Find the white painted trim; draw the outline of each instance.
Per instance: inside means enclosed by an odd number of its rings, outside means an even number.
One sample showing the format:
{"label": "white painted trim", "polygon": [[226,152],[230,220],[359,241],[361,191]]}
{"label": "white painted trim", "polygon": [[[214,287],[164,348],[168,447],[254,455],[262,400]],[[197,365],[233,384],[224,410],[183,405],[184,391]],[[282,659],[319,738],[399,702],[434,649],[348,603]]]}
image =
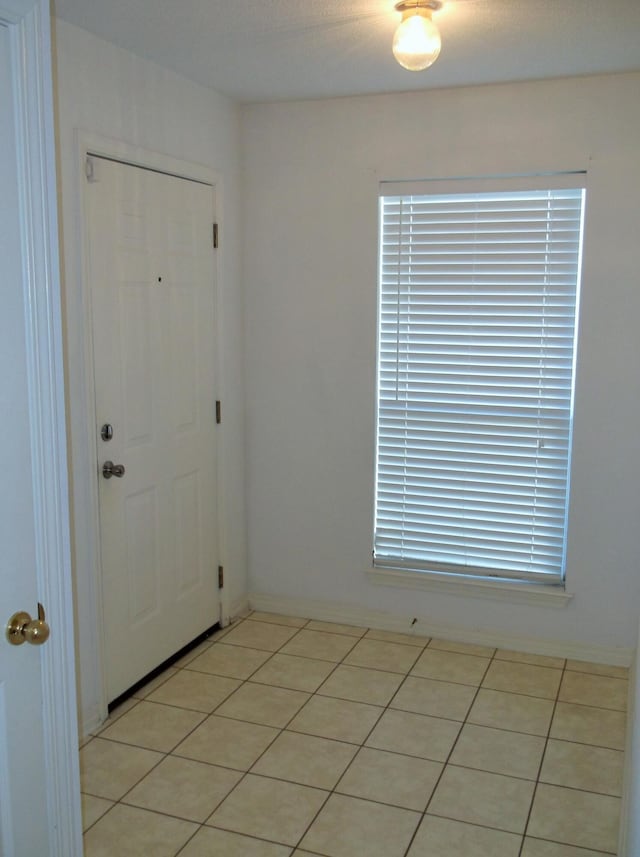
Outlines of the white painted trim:
{"label": "white painted trim", "polygon": [[58,251],[57,208],[49,4],[46,0],[11,2],[12,71],[15,84],[19,190],[25,309],[28,391],[33,483],[37,590],[53,631],[47,645],[41,649],[44,741],[43,775],[48,802],[49,856],[54,857],[81,857],[82,845],[77,738],[71,578],[61,302]]}
{"label": "white painted trim", "polygon": [[251,609],[268,612],[404,633],[424,637],[433,637],[543,655],[581,660],[612,665],[629,666],[633,655],[632,650],[614,647],[599,646],[520,635],[469,629],[464,627],[435,622],[429,617],[406,615],[371,610],[341,603],[318,601],[311,599],[294,599],[253,592],[248,595]]}
{"label": "white painted trim", "polygon": [[513,581],[493,581],[463,577],[452,579],[451,575],[440,574],[433,572],[421,572],[408,569],[386,569],[377,567],[366,570],[366,574],[370,581],[376,584],[401,588],[418,589],[444,592],[448,594],[469,596],[516,603],[539,604],[555,607],[566,607],[573,596],[561,587],[541,584],[532,584]]}
{"label": "white painted trim", "polygon": [[81,163],[84,171],[84,157],[88,154],[106,157],[132,165],[154,170],[203,183],[220,188],[222,181],[221,175],[216,171],[205,165],[187,161],[117,139],[98,134],[84,129],[77,129],[76,134],[80,145]]}
{"label": "white painted trim", "polygon": [[[12,817],[10,811],[11,800],[9,778],[3,775],[0,779],[0,854],[8,857],[15,854]],[[6,698],[5,683],[0,680],[0,736],[8,736],[6,708]],[[9,763],[6,740],[0,740],[0,771],[9,771]]]}
{"label": "white painted trim", "polygon": [[233,601],[231,605],[230,612],[226,617],[225,621],[221,623],[223,628],[226,626],[240,617],[246,615],[251,608],[248,596],[241,596]]}
{"label": "white painted trim", "polygon": [[[219,172],[201,164],[193,163],[83,129],[75,129],[76,168],[75,174],[78,217],[77,263],[82,291],[83,369],[84,388],[79,397],[84,403],[84,438],[71,438],[72,454],[80,460],[85,457],[73,451],[85,445],[92,462],[97,462],[95,399],[92,312],[87,248],[88,244],[85,161],[90,154],[200,182],[210,186],[215,194],[217,220],[223,223],[223,178]],[[97,467],[85,467],[82,485],[74,481],[73,490],[76,501],[84,504],[90,511],[90,531],[82,535],[86,539],[89,567],[83,571],[89,580],[90,608],[94,611],[97,633],[94,641],[95,649],[89,659],[94,661],[95,674],[100,676],[101,697],[90,709],[81,711],[80,736],[87,735],[103,722],[107,715],[106,677],[104,667],[104,629],[101,587],[101,566]],[[226,476],[224,470],[224,419],[218,430],[218,480],[217,491],[219,563],[225,566],[226,585],[220,592],[220,622],[223,627],[232,615],[228,601],[230,567],[225,564],[226,546]],[[214,260],[216,272],[214,302],[217,352],[214,381],[217,398],[224,400],[222,365],[222,333],[224,326],[221,316],[221,273],[223,269],[224,241]]]}
{"label": "white painted trim", "polygon": [[630,671],[629,682],[624,759],[623,783],[620,815],[618,845],[617,854],[621,857],[633,857],[628,854],[628,844],[631,834],[631,827],[634,822],[632,801],[633,797],[633,753],[634,725],[637,712],[635,702],[637,683],[637,650]]}

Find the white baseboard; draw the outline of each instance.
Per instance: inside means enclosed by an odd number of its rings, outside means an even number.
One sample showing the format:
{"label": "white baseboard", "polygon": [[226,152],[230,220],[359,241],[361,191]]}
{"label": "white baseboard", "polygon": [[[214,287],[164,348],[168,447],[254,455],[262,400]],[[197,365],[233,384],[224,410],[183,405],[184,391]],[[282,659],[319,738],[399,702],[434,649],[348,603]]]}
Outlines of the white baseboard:
{"label": "white baseboard", "polygon": [[426,617],[405,616],[382,611],[375,611],[335,602],[327,602],[310,599],[296,599],[253,592],[247,597],[251,609],[288,615],[410,634],[425,637],[434,637],[517,651],[628,667],[632,664],[633,650],[628,648],[599,646],[489,631],[475,630],[443,623],[437,623]]}
{"label": "white baseboard", "polygon": [[245,615],[250,609],[249,602],[249,598],[246,594],[233,600],[230,607],[229,623]]}
{"label": "white baseboard", "polygon": [[635,700],[636,670],[632,669],[630,673],[626,733],[626,740],[624,756],[624,763],[623,784],[620,816],[618,846],[617,854],[621,857],[627,857],[628,851],[627,844],[632,821],[631,814],[632,787],[633,775],[632,767],[633,753],[633,740],[635,713]]}
{"label": "white baseboard", "polygon": [[79,719],[79,737],[80,741],[84,741],[101,727],[104,721],[104,716],[97,708],[93,707],[89,712],[81,712]]}

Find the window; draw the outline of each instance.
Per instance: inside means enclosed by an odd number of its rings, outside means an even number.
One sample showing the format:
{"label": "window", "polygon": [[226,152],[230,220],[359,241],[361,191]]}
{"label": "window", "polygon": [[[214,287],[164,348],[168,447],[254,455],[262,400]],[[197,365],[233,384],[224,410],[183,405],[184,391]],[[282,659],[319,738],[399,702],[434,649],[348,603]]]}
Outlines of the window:
{"label": "window", "polygon": [[584,194],[582,174],[525,180],[483,183],[450,182],[445,192],[428,182],[428,193],[383,185],[381,206],[380,285],[378,364],[377,453],[374,566],[436,572],[441,574],[560,583],[564,580],[577,308]]}

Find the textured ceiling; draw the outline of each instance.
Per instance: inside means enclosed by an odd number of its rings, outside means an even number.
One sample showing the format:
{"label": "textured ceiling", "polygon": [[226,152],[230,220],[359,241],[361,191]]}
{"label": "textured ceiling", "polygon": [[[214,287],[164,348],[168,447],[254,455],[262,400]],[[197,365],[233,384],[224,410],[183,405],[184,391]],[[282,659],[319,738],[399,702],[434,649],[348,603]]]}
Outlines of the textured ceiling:
{"label": "textured ceiling", "polygon": [[199,0],[54,0],[56,16],[243,102],[366,94],[640,69],[640,0],[448,0],[434,18],[442,33],[443,50],[435,65],[422,72],[408,72],[397,65],[390,52],[392,35],[400,19],[391,0]]}

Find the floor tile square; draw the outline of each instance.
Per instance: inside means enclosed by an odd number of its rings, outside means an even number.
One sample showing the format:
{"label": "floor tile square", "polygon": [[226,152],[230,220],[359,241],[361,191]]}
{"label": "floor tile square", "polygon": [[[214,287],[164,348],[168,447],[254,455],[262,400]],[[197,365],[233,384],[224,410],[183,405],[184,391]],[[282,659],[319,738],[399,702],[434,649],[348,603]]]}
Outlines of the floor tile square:
{"label": "floor tile square", "polygon": [[419,653],[416,647],[407,645],[370,639],[364,639],[359,641],[345,659],[345,664],[405,674],[411,669]]}
{"label": "floor tile square", "polygon": [[402,675],[363,668],[344,665],[339,665],[318,690],[319,694],[355,701],[385,706],[389,703],[403,679]]}
{"label": "floor tile square", "polygon": [[625,750],[626,720],[625,712],[592,707],[570,703],[558,702],[553,719],[550,734],[553,738],[621,750]]}
{"label": "floor tile square", "polygon": [[412,670],[412,675],[474,686],[478,686],[482,679],[491,660],[486,658],[427,648],[422,654]]}
{"label": "floor tile square", "polygon": [[604,857],[604,853],[576,847],[526,837],[524,843],[521,857]]}
{"label": "floor tile square", "polygon": [[184,668],[197,657],[211,648],[214,642],[214,635],[213,637],[208,638],[189,651],[183,656],[172,663],[172,668],[177,669]]}
{"label": "floor tile square", "polygon": [[402,857],[420,820],[420,815],[415,812],[365,801],[355,798],[334,794],[329,799],[300,844],[301,848],[332,857]]}
{"label": "floor tile square", "polygon": [[224,639],[225,645],[234,645],[272,652],[278,650],[297,633],[297,629],[281,625],[246,619],[236,627],[231,629]]}
{"label": "floor tile square", "polygon": [[332,789],[353,758],[357,750],[356,745],[293,732],[283,731],[251,769],[252,773],[263,775],[324,789]]}
{"label": "floor tile square", "polygon": [[429,644],[428,648],[438,650],[462,654],[472,655],[491,658],[496,651],[494,647],[485,646],[474,644],[465,643],[442,639],[434,638]]}
{"label": "floor tile square", "polygon": [[378,719],[384,709],[366,704],[319,696],[313,696],[289,725],[288,730],[359,744],[363,742]]}
{"label": "floor tile square", "polygon": [[113,801],[91,795],[81,794],[81,803],[83,830],[84,832],[90,827],[114,805]]}
{"label": "floor tile square", "polygon": [[495,655],[496,660],[503,660],[516,663],[522,663],[526,664],[559,669],[563,668],[565,664],[565,659],[559,657],[540,655],[509,650],[499,649]]}
{"label": "floor tile square", "polygon": [[363,627],[359,627],[350,625],[316,620],[311,620],[306,627],[310,630],[323,631],[333,633],[343,634],[348,636],[361,637],[365,634],[367,629]]}
{"label": "floor tile square", "polygon": [[519,857],[522,836],[502,831],[489,829],[453,820],[427,815],[423,819],[407,857]]}
{"label": "floor tile square", "polygon": [[202,827],[180,853],[179,857],[289,857],[291,850],[290,846],[279,845],[272,843],[238,834],[209,827]]}
{"label": "floor tile square", "polygon": [[84,836],[84,857],[139,857],[147,854],[156,857],[173,857],[198,828],[197,824],[121,804],[117,804],[91,827]]}
{"label": "floor tile square", "polygon": [[253,611],[249,618],[253,621],[262,621],[273,624],[278,624],[290,627],[297,628],[303,627],[308,623],[308,619],[261,611]]}
{"label": "floor tile square", "polygon": [[456,739],[461,726],[458,722],[394,710],[387,710],[383,715],[366,742],[366,746],[442,762],[446,760]]}
{"label": "floor tile square", "polygon": [[428,637],[406,633],[391,632],[382,630],[370,629],[365,633],[365,639],[373,639],[381,641],[410,645],[421,648],[425,647],[429,641]]}
{"label": "floor tile square", "polygon": [[278,734],[278,729],[211,715],[173,751],[175,755],[239,770],[248,770]]}
{"label": "floor tile square", "polygon": [[563,671],[554,668],[504,661],[494,660],[491,665],[482,683],[482,687],[502,691],[542,698],[555,699],[557,695]]}
{"label": "floor tile square", "polygon": [[113,800],[118,800],[153,768],[162,758],[162,754],[144,749],[129,746],[100,738],[96,738],[80,751],[81,790],[91,795]]}
{"label": "floor tile square", "polygon": [[450,759],[451,763],[461,766],[526,779],[536,780],[545,748],[545,738],[470,724],[464,725]]}
{"label": "floor tile square", "polygon": [[183,669],[176,673],[147,696],[148,701],[190,709],[206,713],[210,713],[234,691],[241,685],[240,680],[234,679]]}
{"label": "floor tile square", "polygon": [[297,843],[327,798],[328,792],[314,788],[248,774],[213,814],[206,824],[212,826],[293,846]]}
{"label": "floor tile square", "polygon": [[143,853],[159,857],[297,857],[610,857],[616,851],[621,799],[629,670],[623,667],[531,654],[448,640],[254,611],[205,641],[123,703],[83,745],[80,754],[85,857],[132,857]]}
{"label": "floor tile square", "polygon": [[567,659],[566,666],[567,670],[627,680],[629,679],[629,668],[620,666],[601,664],[571,659]]}
{"label": "floor tile square", "polygon": [[309,694],[303,692],[266,685],[247,682],[234,692],[216,711],[218,715],[281,728],[287,724],[309,698]]}
{"label": "floor tile square", "polygon": [[179,670],[176,668],[171,667],[166,669],[152,680],[146,683],[131,695],[135,699],[143,699],[148,697],[158,688],[174,675],[178,674]]}
{"label": "floor tile square", "polygon": [[335,668],[335,663],[310,658],[300,657],[278,653],[274,655],[252,675],[252,681],[301,691],[314,692]]}
{"label": "floor tile square", "polygon": [[406,679],[391,703],[391,708],[463,721],[467,714],[476,693],[476,689],[470,686],[410,676]]}
{"label": "floor tile square", "polygon": [[375,749],[362,748],[336,787],[336,792],[417,811],[423,812],[439,778],[443,765],[436,762]]}
{"label": "floor tile square", "polygon": [[623,764],[624,754],[620,751],[550,739],[546,751],[540,778],[541,782],[621,797],[623,781]]}
{"label": "floor tile square", "polygon": [[481,688],[478,692],[474,703],[468,716],[468,721],[475,724],[543,736],[547,735],[554,709],[554,704],[552,700],[536,698],[512,693]]}
{"label": "floor tile square", "polygon": [[353,648],[357,641],[354,637],[310,630],[304,629],[298,632],[295,638],[288,642],[281,650],[281,654],[293,655],[330,661],[335,663],[342,660],[347,653]]}
{"label": "floor tile square", "polygon": [[559,700],[566,702],[622,711],[627,711],[628,682],[621,679],[568,671],[564,675],[560,689]]}
{"label": "floor tile square", "polygon": [[111,710],[105,720],[95,731],[94,735],[99,735],[111,726],[125,714],[139,704],[140,700],[132,695],[131,697],[118,704],[116,708]]}
{"label": "floor tile square", "polygon": [[551,785],[539,784],[537,788],[527,832],[528,836],[615,854],[617,848],[620,802],[619,798],[580,791]]}
{"label": "floor tile square", "polygon": [[535,787],[535,783],[501,775],[447,765],[429,806],[429,814],[441,816],[478,825],[520,834],[524,832]]}
{"label": "floor tile square", "polygon": [[165,752],[169,752],[205,718],[204,714],[192,711],[145,701],[139,703],[100,735],[105,738],[149,749]]}
{"label": "floor tile square", "polygon": [[200,823],[204,822],[242,777],[242,773],[224,768],[172,756],[168,756],[122,799],[124,803]]}
{"label": "floor tile square", "polygon": [[248,678],[271,657],[271,653],[248,648],[227,645],[223,643],[216,643],[188,664],[187,668],[191,670],[244,680]]}

